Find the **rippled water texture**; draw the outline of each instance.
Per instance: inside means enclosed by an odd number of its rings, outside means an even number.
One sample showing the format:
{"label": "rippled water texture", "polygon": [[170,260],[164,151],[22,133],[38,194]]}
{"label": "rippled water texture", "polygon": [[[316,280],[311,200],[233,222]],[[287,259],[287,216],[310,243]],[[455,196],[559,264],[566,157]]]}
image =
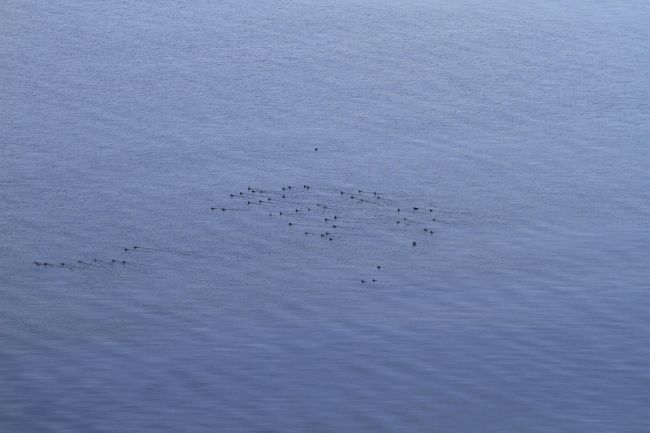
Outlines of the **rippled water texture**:
{"label": "rippled water texture", "polygon": [[[0,430],[16,432],[78,431],[83,432],[650,432],[650,175],[650,8],[646,1],[302,1],[88,2],[65,0],[43,2],[7,0],[0,8]],[[439,217],[425,233],[417,223],[397,227],[397,206],[435,209]],[[278,193],[291,184],[293,203],[247,204],[238,195],[250,187]],[[303,231],[328,232],[322,219],[341,211],[351,225],[331,241]],[[380,192],[391,201],[382,206],[341,197],[338,190]],[[316,217],[300,213],[318,203],[335,207]],[[299,216],[279,215],[300,208]]]}

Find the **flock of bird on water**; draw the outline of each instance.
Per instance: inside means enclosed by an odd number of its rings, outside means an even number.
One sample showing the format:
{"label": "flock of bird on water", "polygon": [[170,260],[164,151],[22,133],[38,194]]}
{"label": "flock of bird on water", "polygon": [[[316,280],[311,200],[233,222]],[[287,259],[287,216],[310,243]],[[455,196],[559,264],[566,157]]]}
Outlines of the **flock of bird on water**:
{"label": "flock of bird on water", "polygon": [[[234,212],[255,212],[260,215],[275,218],[291,230],[305,237],[313,237],[324,241],[331,242],[348,238],[377,236],[376,230],[385,231],[388,227],[399,231],[406,245],[416,247],[421,236],[429,237],[435,233],[434,225],[446,222],[439,218],[439,214],[445,212],[430,206],[417,206],[400,203],[380,192],[359,190],[349,191],[336,188],[313,187],[309,185],[284,186],[277,190],[253,187],[249,187],[244,191],[229,194],[230,204],[210,207],[211,212],[229,213]],[[40,268],[80,268],[109,267],[125,265],[135,262],[120,258],[103,259],[91,258],[86,260],[81,259],[71,262],[55,262],[35,261],[34,265]],[[179,250],[133,245],[123,248],[124,253],[159,253],[186,254],[192,252]],[[376,277],[360,279],[362,284],[378,282]],[[382,269],[382,265],[376,265],[377,272]]]}

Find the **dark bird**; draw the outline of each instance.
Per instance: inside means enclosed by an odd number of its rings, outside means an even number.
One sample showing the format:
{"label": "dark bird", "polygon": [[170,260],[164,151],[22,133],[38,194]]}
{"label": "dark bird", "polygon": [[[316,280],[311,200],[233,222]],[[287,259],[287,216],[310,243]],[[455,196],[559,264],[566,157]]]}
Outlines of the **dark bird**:
{"label": "dark bird", "polygon": [[416,246],[417,245],[416,241],[413,241],[412,244],[412,246]]}

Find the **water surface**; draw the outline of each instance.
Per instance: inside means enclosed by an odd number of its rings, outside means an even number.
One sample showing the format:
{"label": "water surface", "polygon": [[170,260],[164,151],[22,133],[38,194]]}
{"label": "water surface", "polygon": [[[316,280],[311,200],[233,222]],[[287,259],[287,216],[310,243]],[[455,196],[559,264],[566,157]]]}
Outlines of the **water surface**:
{"label": "water surface", "polygon": [[[288,1],[150,2],[8,1],[0,15],[0,383],[0,431],[158,432],[162,431],[367,432],[640,432],[650,430],[650,291],[650,190],[648,138],[650,134],[650,7],[641,1],[456,1]],[[374,235],[320,242],[258,212],[212,213],[210,206],[231,206],[229,195],[253,186],[276,189],[303,184],[334,189],[380,191],[398,200],[447,211],[433,236],[383,229]],[[96,266],[38,268],[33,261],[71,262],[101,260]],[[134,244],[169,252],[123,251]],[[359,218],[377,219],[376,212],[360,208]]]}

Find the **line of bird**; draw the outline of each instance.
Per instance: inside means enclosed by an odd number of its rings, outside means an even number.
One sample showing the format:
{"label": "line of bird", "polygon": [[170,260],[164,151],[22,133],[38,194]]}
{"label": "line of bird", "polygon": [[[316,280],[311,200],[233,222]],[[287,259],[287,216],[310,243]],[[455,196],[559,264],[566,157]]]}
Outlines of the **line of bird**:
{"label": "line of bird", "polygon": [[[70,262],[60,262],[34,261],[33,263],[36,267],[51,268],[71,268],[94,267],[105,267],[109,266],[133,264],[138,265],[142,264],[131,260],[126,260],[122,258],[101,259],[95,258],[87,260],[80,259]],[[161,253],[168,253],[187,254],[192,252],[182,250],[166,249],[162,249],[133,245],[134,246],[121,248],[125,252]]]}
{"label": "line of bird", "polygon": [[88,266],[92,266],[111,265],[120,264],[124,265],[131,262],[121,259],[101,260],[94,258],[90,261],[78,260],[74,263],[68,262],[52,262],[42,261],[44,262],[36,261],[33,262],[35,266],[40,267],[71,267],[69,268],[79,267],[83,265]]}

